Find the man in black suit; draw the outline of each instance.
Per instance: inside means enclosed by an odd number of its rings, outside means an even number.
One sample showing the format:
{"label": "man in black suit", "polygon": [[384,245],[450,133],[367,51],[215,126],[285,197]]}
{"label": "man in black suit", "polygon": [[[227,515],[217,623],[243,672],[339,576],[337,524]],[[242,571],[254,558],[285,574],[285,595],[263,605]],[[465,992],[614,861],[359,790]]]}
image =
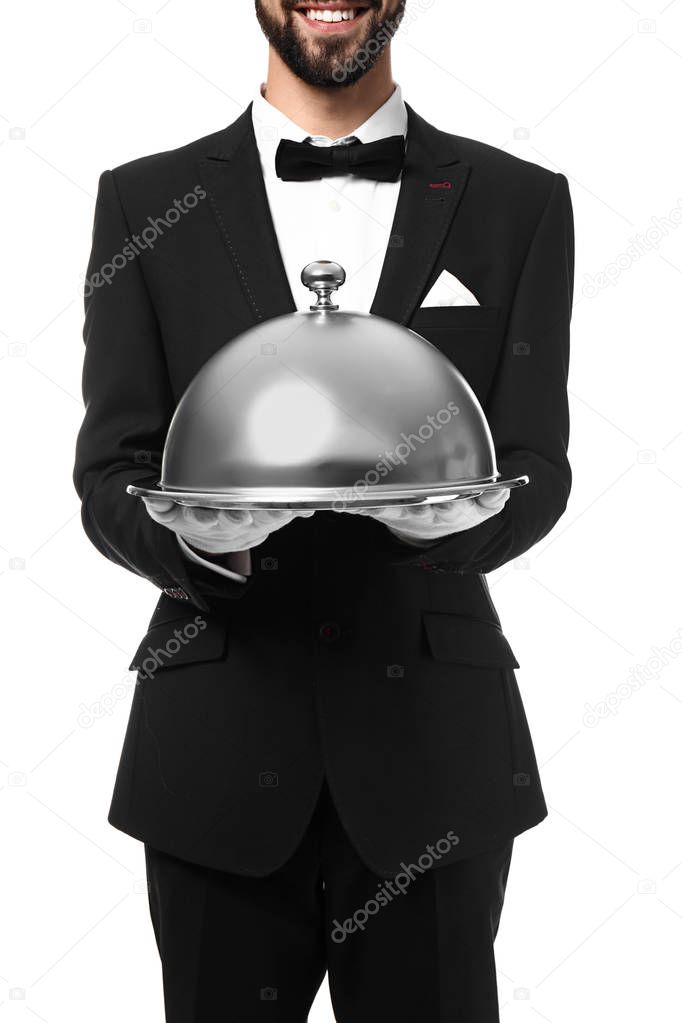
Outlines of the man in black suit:
{"label": "man in black suit", "polygon": [[[114,826],[145,842],[152,918],[162,960],[167,1019],[171,1022],[266,1019],[303,1023],[326,969],[339,1023],[387,1019],[400,1023],[492,1023],[498,1019],[493,950],[514,837],[547,814],[514,669],[518,666],[491,600],[484,574],[523,554],[548,533],[565,509],[570,486],[566,384],[573,277],[572,215],[566,179],[478,142],[440,132],[403,104],[390,75],[390,39],[404,12],[404,0],[329,0],[306,7],[291,0],[256,0],[257,15],[271,46],[266,91],[229,127],[180,149],[139,160],[101,175],[86,293],[85,419],[79,436],[75,472],[86,533],[105,556],[163,590],[132,665],[139,673],[109,818]],[[321,511],[311,516],[193,513],[127,496],[127,484],[154,485],[171,416],[187,385],[212,353],[255,323],[305,306],[307,294],[294,296],[295,230],[286,227],[287,210],[319,205],[330,186],[350,211],[370,201],[348,233],[326,223],[322,255],[345,262],[335,249],[346,245],[353,258],[376,242],[372,219],[386,232],[375,271],[358,275],[356,294],[371,312],[413,328],[445,353],[468,379],[487,413],[503,476],[530,475],[531,484],[496,501],[466,502],[439,512],[404,510],[392,518]],[[465,285],[470,305],[427,300],[443,272]],[[276,128],[271,158],[256,115],[267,108]]]}

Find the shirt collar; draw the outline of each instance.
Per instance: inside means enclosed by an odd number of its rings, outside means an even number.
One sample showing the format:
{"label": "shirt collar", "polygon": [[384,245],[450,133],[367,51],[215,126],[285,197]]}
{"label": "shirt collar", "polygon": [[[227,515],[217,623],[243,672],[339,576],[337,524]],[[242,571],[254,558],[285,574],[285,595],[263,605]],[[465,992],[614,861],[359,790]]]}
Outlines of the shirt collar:
{"label": "shirt collar", "polygon": [[[255,136],[264,172],[274,168],[274,156],[280,141],[284,138],[301,142],[310,137],[310,133],[299,127],[296,123],[267,101],[259,90],[253,102],[252,115]],[[371,142],[398,134],[407,135],[408,118],[400,87],[396,86],[395,90],[386,102],[380,107],[361,125],[347,134],[357,137],[362,143]],[[314,136],[317,145],[331,145],[334,140],[321,136]]]}

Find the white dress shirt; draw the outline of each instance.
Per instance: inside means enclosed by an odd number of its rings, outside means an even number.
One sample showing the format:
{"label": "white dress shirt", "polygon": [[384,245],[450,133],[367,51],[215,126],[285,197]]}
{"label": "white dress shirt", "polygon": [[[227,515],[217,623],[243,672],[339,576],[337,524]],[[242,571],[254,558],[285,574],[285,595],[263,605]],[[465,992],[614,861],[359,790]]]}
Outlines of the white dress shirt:
{"label": "white dress shirt", "polygon": [[[401,182],[377,182],[349,175],[302,182],[280,180],[275,172],[275,156],[280,140],[284,138],[299,142],[310,138],[315,145],[330,146],[339,141],[322,136],[311,136],[272,105],[259,93],[253,101],[252,117],[268,200],[285,269],[298,311],[305,311],[311,306],[312,295],[300,282],[300,273],[305,265],[315,260],[328,259],[340,263],[348,276],[336,299],[342,309],[368,313],[374,298],[390,237]],[[365,143],[396,135],[407,133],[407,113],[400,88],[396,87],[389,99],[363,124],[348,133]]]}

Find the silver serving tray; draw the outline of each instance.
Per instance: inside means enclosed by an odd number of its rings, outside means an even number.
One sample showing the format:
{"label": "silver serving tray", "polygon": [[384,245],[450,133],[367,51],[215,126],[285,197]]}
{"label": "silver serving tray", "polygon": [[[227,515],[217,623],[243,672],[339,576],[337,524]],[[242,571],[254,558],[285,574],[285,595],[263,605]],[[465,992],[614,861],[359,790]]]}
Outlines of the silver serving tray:
{"label": "silver serving tray", "polygon": [[376,486],[370,487],[362,494],[339,488],[279,488],[270,490],[263,488],[236,488],[230,491],[205,493],[165,489],[161,487],[145,488],[129,485],[126,489],[129,494],[143,498],[163,498],[181,506],[211,508],[226,510],[269,510],[286,509],[331,510],[383,508],[399,505],[426,505],[461,499],[474,498],[486,493],[525,486],[530,482],[526,474],[510,479],[492,479],[406,489]]}

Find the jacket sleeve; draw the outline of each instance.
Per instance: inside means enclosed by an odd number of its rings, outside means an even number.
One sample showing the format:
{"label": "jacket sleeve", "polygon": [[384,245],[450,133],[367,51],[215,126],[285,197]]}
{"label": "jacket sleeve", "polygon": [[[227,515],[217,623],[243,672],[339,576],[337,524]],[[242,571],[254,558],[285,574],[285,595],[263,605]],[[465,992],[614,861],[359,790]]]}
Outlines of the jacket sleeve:
{"label": "jacket sleeve", "polygon": [[[447,562],[453,571],[479,573],[490,572],[523,554],[548,534],[565,510],[571,486],[571,472],[567,455],[569,427],[567,385],[574,268],[574,238],[572,208],[566,177],[558,173],[529,247],[517,286],[490,398],[485,409],[495,444],[498,468],[504,479],[527,473],[531,480],[528,486],[513,490],[502,512],[469,530],[453,534],[421,550],[421,557],[434,562]],[[405,560],[404,546],[398,560]]]}
{"label": "jacket sleeve", "polygon": [[113,562],[145,578],[175,596],[190,600],[202,610],[209,610],[208,598],[241,598],[254,581],[252,576],[246,583],[231,581],[184,559],[174,533],[151,520],[141,500],[126,493],[127,484],[153,486],[160,478],[163,446],[175,405],[168,375],[159,327],[138,259],[128,241],[130,233],[118,194],[114,173],[108,170],[100,178],[95,217],[92,248],[85,286],[85,305],[83,391],[85,414],[77,441],[73,481],[82,503],[83,528],[96,548]]}

